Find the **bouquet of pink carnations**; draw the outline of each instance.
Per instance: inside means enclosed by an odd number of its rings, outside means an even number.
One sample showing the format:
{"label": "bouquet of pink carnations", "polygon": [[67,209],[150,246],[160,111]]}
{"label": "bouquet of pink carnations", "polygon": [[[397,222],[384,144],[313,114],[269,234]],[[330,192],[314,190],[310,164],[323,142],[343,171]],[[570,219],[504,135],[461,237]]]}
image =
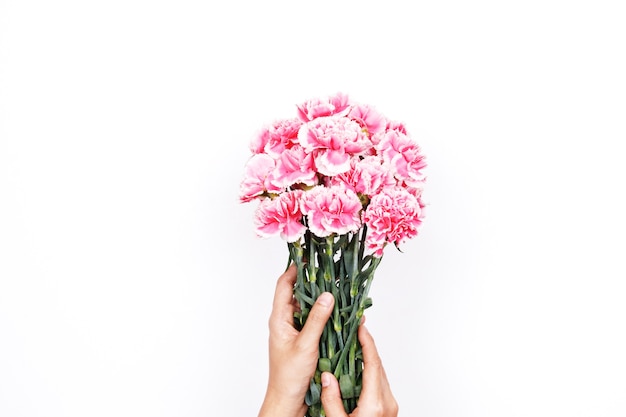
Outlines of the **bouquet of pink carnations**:
{"label": "bouquet of pink carnations", "polygon": [[329,97],[310,100],[298,105],[296,117],[279,120],[263,128],[250,144],[252,155],[246,165],[244,178],[240,187],[241,202],[259,201],[254,218],[257,234],[263,237],[280,235],[288,243],[289,261],[297,265],[297,279],[294,289],[294,296],[300,307],[294,318],[298,328],[305,324],[309,312],[319,294],[329,290],[335,297],[334,311],[322,335],[319,346],[319,363],[305,400],[308,406],[307,417],[322,416],[320,377],[323,371],[333,372],[339,381],[345,409],[348,414],[356,408],[361,389],[362,355],[356,332],[363,312],[372,304],[368,294],[375,271],[381,260],[387,244],[392,243],[397,247],[404,241],[417,235],[423,216],[422,190],[425,180],[425,159],[417,143],[411,139],[404,124],[389,120],[372,106],[352,102],[342,93]]}

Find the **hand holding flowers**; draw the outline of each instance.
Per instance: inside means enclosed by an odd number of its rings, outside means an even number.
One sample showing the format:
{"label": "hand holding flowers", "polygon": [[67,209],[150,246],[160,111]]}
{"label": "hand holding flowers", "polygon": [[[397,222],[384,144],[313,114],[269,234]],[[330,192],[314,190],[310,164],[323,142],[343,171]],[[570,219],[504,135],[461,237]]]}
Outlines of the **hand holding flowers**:
{"label": "hand holding flowers", "polygon": [[[276,287],[272,313],[269,320],[270,336],[269,344],[270,362],[270,373],[266,394],[258,417],[302,417],[308,408],[304,401],[309,384],[317,366],[319,339],[324,327],[332,312],[334,300],[330,293],[321,294],[312,310],[302,331],[298,332],[294,327],[293,316],[298,307],[293,298],[293,288],[296,278],[296,267],[292,265],[278,280]],[[392,394],[372,337],[362,324],[359,329],[359,339],[363,347],[364,363],[363,382],[364,388],[359,405],[350,416],[363,417],[375,416],[382,417],[397,417],[398,407]],[[322,383],[321,399],[328,417],[346,417],[337,379],[329,372],[324,372],[321,377]]]}
{"label": "hand holding flowers", "polygon": [[330,293],[334,298],[331,317],[321,333],[317,363],[306,394],[307,416],[322,416],[322,376],[330,372],[337,378],[345,411],[349,413],[355,409],[363,387],[363,369],[366,353],[362,350],[357,332],[363,311],[372,304],[368,292],[376,269],[388,244],[393,243],[396,247],[417,235],[423,216],[422,190],[425,179],[425,159],[418,145],[410,138],[404,125],[388,119],[371,106],[351,102],[345,94],[310,100],[297,107],[297,118],[280,120],[266,127],[255,137],[250,146],[252,155],[246,166],[240,192],[241,202],[259,201],[254,218],[257,234],[262,237],[281,236],[288,244],[290,262],[295,262],[296,276],[293,293],[299,307],[293,312],[297,329],[304,329],[318,307],[316,301],[321,294]]}
{"label": "hand holding flowers", "polygon": [[258,417],[267,417],[279,416],[289,417],[301,417],[306,413],[305,395],[309,386],[309,382],[316,370],[318,359],[318,343],[324,327],[332,312],[334,301],[331,294],[326,293],[319,297],[312,309],[306,324],[300,332],[294,328],[293,315],[298,308],[293,299],[293,287],[296,277],[296,268],[293,264],[278,280],[276,287],[272,311],[269,322],[270,335],[269,346],[270,374],[265,398]]}

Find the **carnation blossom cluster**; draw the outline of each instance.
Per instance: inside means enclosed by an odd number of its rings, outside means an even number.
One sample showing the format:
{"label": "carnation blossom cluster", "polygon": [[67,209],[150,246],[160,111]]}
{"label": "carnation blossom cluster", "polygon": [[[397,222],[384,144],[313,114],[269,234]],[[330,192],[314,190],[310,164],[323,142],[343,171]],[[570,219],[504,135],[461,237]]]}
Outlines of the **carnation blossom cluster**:
{"label": "carnation blossom cluster", "polygon": [[321,373],[331,372],[338,378],[345,411],[348,415],[356,408],[362,387],[363,356],[357,332],[364,310],[372,305],[369,290],[386,246],[391,243],[397,246],[417,235],[422,221],[424,205],[422,201],[426,162],[419,146],[409,135],[404,124],[389,119],[372,106],[351,101],[346,94],[339,93],[332,96],[309,100],[298,105],[294,117],[276,121],[262,128],[250,143],[251,155],[245,167],[245,173],[240,185],[240,201],[245,202],[258,201],[254,217],[257,235],[264,237],[279,236],[288,242],[289,262],[296,265],[296,280],[293,290],[293,297],[299,308],[294,311],[294,324],[297,330],[302,329],[318,296],[326,291],[334,295],[335,306],[320,338],[318,364],[305,397],[308,417],[321,417],[325,415],[321,401]]}
{"label": "carnation blossom cluster", "polygon": [[332,96],[309,100],[296,106],[297,110],[295,117],[276,121],[263,128],[250,143],[251,156],[245,167],[244,177],[240,185],[240,198],[241,202],[260,201],[254,216],[257,235],[264,237],[280,236],[289,243],[300,241],[308,230],[319,238],[354,233],[367,226],[366,248],[375,256],[381,257],[387,244],[392,243],[396,246],[417,235],[423,216],[422,192],[425,179],[424,170],[426,162],[419,146],[409,135],[404,124],[389,119],[372,106],[353,102],[343,92]]}

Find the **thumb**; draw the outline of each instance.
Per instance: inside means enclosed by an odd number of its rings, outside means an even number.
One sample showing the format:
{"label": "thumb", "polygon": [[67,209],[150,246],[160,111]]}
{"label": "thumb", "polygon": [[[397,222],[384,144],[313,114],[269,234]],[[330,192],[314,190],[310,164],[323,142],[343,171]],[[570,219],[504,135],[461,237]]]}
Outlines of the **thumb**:
{"label": "thumb", "polygon": [[345,411],[340,393],[339,383],[333,374],[329,372],[324,372],[321,377],[322,383],[322,387],[321,400],[327,417],[348,417]]}
{"label": "thumb", "polygon": [[304,326],[300,333],[299,338],[301,346],[311,347],[316,350],[325,325],[329,318],[334,308],[334,298],[332,294],[328,292],[323,292],[318,298],[311,310]]}

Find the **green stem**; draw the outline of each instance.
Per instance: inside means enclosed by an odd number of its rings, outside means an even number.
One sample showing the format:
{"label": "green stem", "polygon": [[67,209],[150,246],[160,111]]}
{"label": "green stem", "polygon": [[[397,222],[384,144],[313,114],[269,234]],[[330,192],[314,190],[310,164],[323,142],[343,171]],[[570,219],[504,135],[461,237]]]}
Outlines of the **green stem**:
{"label": "green stem", "polygon": [[[349,331],[345,346],[352,346],[363,313],[366,300],[372,283],[375,270],[379,263],[381,258],[374,258],[368,270],[365,278],[366,282],[362,290],[356,293],[353,298],[353,307],[352,312],[346,324],[349,325]],[[344,368],[346,358],[349,352],[349,349],[343,349],[340,356],[336,367],[334,373],[336,377],[340,377],[342,368]]]}
{"label": "green stem", "polygon": [[352,342],[350,346],[350,350],[348,362],[348,370],[349,374],[355,376],[356,378],[356,353],[358,340],[356,337]]}
{"label": "green stem", "polygon": [[360,262],[363,260],[364,256],[364,252],[366,244],[365,245],[366,240],[367,230],[367,225],[363,223],[361,238],[359,244],[358,260],[359,260],[359,271],[363,266]]}
{"label": "green stem", "polygon": [[308,258],[307,263],[308,279],[310,283],[311,291],[311,296],[315,301],[320,293],[320,292],[316,283],[317,279],[317,274],[315,264],[315,245],[311,236],[310,230],[305,233],[305,249],[308,249]]}
{"label": "green stem", "polygon": [[[335,377],[339,378],[344,368],[346,358],[350,350],[344,348],[341,352],[336,366],[334,372]],[[345,345],[350,346],[356,334],[357,329],[359,325],[351,324],[349,334],[347,340],[345,341]]]}
{"label": "green stem", "polygon": [[352,242],[351,253],[352,257],[352,264],[349,272],[351,278],[357,275],[357,273],[360,269],[359,262],[362,258],[362,254],[361,252],[364,245],[359,244],[358,232],[353,235]]}
{"label": "green stem", "polygon": [[333,308],[333,319],[327,323],[327,327],[333,326],[328,330],[334,332],[333,337],[328,337],[328,348],[329,359],[333,359],[337,351],[343,350],[343,341],[341,335],[341,321],[339,317],[339,290],[335,281],[335,263],[333,259],[334,251],[334,236],[328,236],[326,239],[326,244],[324,247],[324,281],[326,281],[326,290],[330,290],[335,300],[335,304]]}
{"label": "green stem", "polygon": [[[296,264],[297,269],[297,273],[296,288],[295,292],[300,291],[300,294],[296,297],[298,300],[302,311],[306,311],[305,299],[299,295],[307,296],[305,292],[306,291],[305,282],[304,272],[302,266],[303,251],[302,248],[298,242],[293,243],[288,245],[291,253],[291,257]],[[303,322],[300,324],[304,324]]]}
{"label": "green stem", "polygon": [[342,306],[345,299],[342,289],[342,283],[345,279],[345,270],[343,262],[339,262],[339,281],[338,286],[333,285],[333,294],[335,297],[335,304],[333,314],[333,326],[337,336],[337,340],[339,345],[340,350],[344,348],[344,344],[343,337],[342,333],[343,327],[341,320]]}
{"label": "green stem", "polygon": [[334,254],[333,247],[334,239],[334,235],[326,237],[326,245],[324,249],[325,259],[326,264],[325,265],[324,278],[328,281],[334,284],[335,282]]}
{"label": "green stem", "polygon": [[[352,412],[356,407],[358,397],[362,387],[362,352],[357,336],[358,329],[365,308],[370,305],[368,295],[373,279],[374,273],[381,259],[370,255],[365,256],[366,227],[362,232],[352,233],[340,236],[318,237],[307,231],[302,242],[295,242],[289,245],[290,256],[289,261],[295,263],[298,269],[297,279],[294,294],[300,304],[302,313],[298,315],[303,326],[310,310],[319,295],[326,291],[331,292],[335,299],[331,320],[326,323],[319,344],[319,357],[324,359],[322,368],[331,370],[337,378],[345,380],[343,386],[350,397],[343,400],[346,413]],[[324,415],[322,405],[318,402],[309,406],[306,416],[319,417]],[[320,367],[313,378],[315,383],[319,384]]]}

